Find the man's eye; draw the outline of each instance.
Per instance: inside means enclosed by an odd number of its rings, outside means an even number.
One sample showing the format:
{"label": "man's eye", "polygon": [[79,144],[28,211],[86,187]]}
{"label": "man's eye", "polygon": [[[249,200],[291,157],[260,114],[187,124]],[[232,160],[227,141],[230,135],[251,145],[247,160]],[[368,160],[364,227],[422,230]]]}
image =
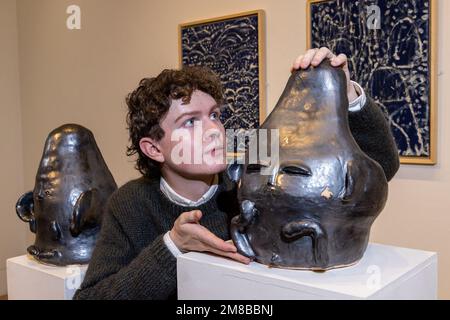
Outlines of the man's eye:
{"label": "man's eye", "polygon": [[216,120],[220,118],[220,114],[217,112],[213,112],[210,116],[211,119]]}
{"label": "man's eye", "polygon": [[195,123],[195,118],[191,118],[187,120],[183,123],[184,128],[185,127],[193,127]]}

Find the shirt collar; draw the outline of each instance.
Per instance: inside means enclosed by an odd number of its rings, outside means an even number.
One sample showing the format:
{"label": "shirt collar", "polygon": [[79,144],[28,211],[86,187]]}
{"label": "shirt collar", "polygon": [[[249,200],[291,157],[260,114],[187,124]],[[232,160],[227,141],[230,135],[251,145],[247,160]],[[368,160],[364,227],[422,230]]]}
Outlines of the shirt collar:
{"label": "shirt collar", "polygon": [[167,198],[174,203],[181,206],[190,207],[200,206],[200,205],[205,203],[211,199],[215,193],[218,187],[218,175],[216,174],[213,182],[209,189],[196,201],[193,201],[184,197],[180,195],[169,185],[165,179],[161,175],[160,182],[160,189]]}

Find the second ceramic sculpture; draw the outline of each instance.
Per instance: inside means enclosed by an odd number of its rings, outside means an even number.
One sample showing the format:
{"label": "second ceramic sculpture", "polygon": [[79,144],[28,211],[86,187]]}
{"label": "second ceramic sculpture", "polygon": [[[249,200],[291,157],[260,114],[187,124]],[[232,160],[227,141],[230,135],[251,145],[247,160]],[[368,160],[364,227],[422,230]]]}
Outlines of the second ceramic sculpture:
{"label": "second ceramic sculpture", "polygon": [[98,148],[93,135],[90,130],[75,124],[67,124],[53,130],[47,138],[36,177],[34,190],[26,193],[20,197],[16,205],[16,211],[20,219],[29,223],[30,230],[36,234],[35,243],[27,249],[28,253],[41,262],[60,266],[72,264],[84,264],[89,262],[92,254],[100,227],[105,203],[110,194],[118,188]]}

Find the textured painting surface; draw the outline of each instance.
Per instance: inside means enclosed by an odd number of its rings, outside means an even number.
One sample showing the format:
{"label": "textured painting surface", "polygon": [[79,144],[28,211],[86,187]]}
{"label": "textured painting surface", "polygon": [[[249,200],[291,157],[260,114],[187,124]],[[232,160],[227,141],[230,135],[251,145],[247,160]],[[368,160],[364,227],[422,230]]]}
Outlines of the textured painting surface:
{"label": "textured painting surface", "polygon": [[258,16],[256,14],[198,25],[183,27],[181,31],[182,61],[183,65],[204,65],[209,67],[219,75],[224,87],[226,104],[223,109],[221,118],[226,129],[250,129],[259,127],[260,94],[259,90],[258,29]]}
{"label": "textured painting surface", "polygon": [[[429,40],[430,18],[430,0],[424,0],[370,0],[350,1],[330,0],[310,4],[311,14],[311,47],[328,46],[333,52],[346,54],[349,58],[349,66],[352,78],[363,86],[368,94],[382,107],[390,121],[392,131],[397,144],[400,156],[417,157],[430,157],[430,44]],[[373,4],[379,8],[379,26],[374,19]]]}

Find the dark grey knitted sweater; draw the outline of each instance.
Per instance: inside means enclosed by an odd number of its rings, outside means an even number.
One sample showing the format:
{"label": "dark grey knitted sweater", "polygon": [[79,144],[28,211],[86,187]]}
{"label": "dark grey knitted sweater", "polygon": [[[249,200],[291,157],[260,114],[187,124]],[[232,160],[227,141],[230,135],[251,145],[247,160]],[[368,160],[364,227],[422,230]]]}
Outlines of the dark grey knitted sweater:
{"label": "dark grey knitted sweater", "polygon": [[[163,235],[172,228],[174,222],[182,212],[198,209],[204,213],[200,223],[225,241],[230,238],[228,228],[231,217],[238,214],[235,187],[223,173],[219,179],[219,187],[212,199],[198,207],[184,207],[174,204],[161,192],[158,179],[142,178],[128,182],[111,196],[107,205],[101,232],[82,286],[75,294],[74,299],[167,299],[176,298],[176,260],[163,241]],[[398,153],[385,118],[379,108],[368,98],[366,104],[361,111],[349,113],[350,128],[355,139],[363,151],[381,164],[389,181],[393,177],[399,166]]]}

